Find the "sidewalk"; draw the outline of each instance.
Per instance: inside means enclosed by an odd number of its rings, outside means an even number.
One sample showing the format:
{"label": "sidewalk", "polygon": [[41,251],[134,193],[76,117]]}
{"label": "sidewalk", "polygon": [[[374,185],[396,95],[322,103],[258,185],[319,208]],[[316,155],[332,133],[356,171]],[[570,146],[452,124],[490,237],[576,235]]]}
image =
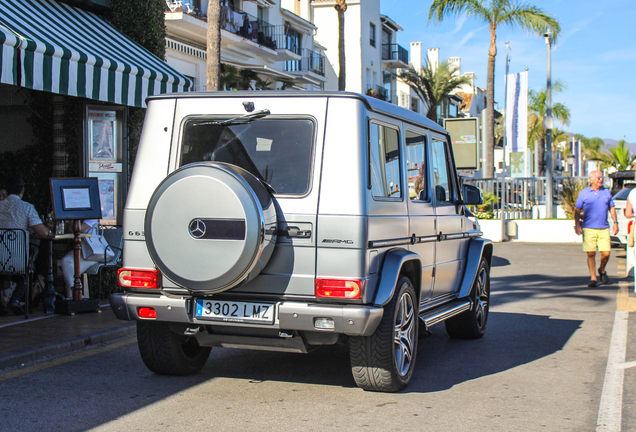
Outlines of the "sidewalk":
{"label": "sidewalk", "polygon": [[48,357],[66,353],[111,340],[136,334],[136,327],[135,322],[118,320],[115,316],[107,302],[100,307],[101,312],[89,312],[70,316],[53,314],[45,315],[39,306],[27,320],[22,316],[9,315],[0,317],[0,370]]}

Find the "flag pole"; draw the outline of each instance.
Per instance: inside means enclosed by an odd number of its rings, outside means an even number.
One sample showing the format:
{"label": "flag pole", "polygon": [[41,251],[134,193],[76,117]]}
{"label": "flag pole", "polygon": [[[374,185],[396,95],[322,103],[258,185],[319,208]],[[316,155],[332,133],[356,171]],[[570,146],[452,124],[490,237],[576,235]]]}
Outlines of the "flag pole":
{"label": "flag pole", "polygon": [[506,151],[507,141],[506,124],[508,120],[507,101],[508,71],[509,73],[509,41],[506,41],[506,56],[505,79],[504,108],[505,117],[504,115],[503,146],[503,164],[501,198],[501,209],[500,213],[501,221],[501,235],[502,241],[506,240],[506,232],[505,228],[506,220],[505,216],[506,196],[507,193],[506,188]]}

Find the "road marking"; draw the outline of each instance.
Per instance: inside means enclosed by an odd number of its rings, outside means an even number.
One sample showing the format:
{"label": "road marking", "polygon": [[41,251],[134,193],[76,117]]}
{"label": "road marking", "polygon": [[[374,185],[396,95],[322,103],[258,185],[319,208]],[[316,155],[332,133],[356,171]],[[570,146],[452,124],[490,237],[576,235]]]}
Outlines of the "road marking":
{"label": "road marking", "polygon": [[631,361],[633,362],[627,362],[620,365],[617,366],[624,369],[633,368],[631,367],[636,367],[636,361]]}
{"label": "road marking", "polygon": [[35,318],[31,318],[22,320],[0,325],[0,328],[8,327],[10,326],[22,324],[50,318],[60,315],[56,314],[51,314],[53,315],[48,315],[40,317]]}
{"label": "road marking", "polygon": [[627,288],[623,284],[619,283],[620,288],[617,294],[617,311],[632,312],[636,312],[636,298],[630,298]]}
{"label": "road marking", "polygon": [[622,420],[622,402],[628,323],[629,311],[636,311],[636,299],[630,299],[625,284],[619,283],[620,288],[617,294],[617,308],[611,338],[607,364],[597,421],[596,432],[620,432]]}
{"label": "road marking", "polygon": [[0,382],[27,374],[36,372],[82,359],[88,357],[106,352],[125,346],[132,344],[136,341],[136,337],[129,337],[117,342],[81,352],[64,357],[54,359],[50,361],[13,371],[0,375]]}
{"label": "road marking", "polygon": [[[0,328],[8,327],[10,326],[23,324],[27,324],[31,322],[61,316],[60,314],[48,314],[43,316],[21,320],[5,324],[0,325]],[[110,303],[106,303],[104,304],[100,304],[99,307],[101,308],[110,307]]]}

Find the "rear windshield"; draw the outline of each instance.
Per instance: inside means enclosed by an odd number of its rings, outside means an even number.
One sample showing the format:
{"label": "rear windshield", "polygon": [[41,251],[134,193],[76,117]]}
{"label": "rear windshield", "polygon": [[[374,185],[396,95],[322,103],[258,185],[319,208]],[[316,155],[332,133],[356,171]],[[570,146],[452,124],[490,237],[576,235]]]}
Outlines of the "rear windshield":
{"label": "rear windshield", "polygon": [[203,161],[215,161],[228,163],[242,167],[271,186],[277,194],[294,195],[302,195],[308,192],[310,185],[313,150],[314,123],[309,119],[282,119],[272,118],[256,119],[246,124],[218,125],[213,122],[224,120],[217,117],[213,119],[197,117],[186,121],[183,134],[180,166]]}

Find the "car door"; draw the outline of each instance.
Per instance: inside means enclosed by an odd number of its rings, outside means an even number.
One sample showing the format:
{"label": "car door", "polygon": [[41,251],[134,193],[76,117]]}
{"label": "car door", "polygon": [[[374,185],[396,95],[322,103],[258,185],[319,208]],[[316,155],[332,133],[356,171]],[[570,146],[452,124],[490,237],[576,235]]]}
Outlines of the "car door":
{"label": "car door", "polygon": [[450,144],[444,136],[436,134],[430,134],[431,148],[431,161],[433,178],[432,182],[433,200],[437,224],[437,232],[439,240],[436,244],[436,266],[432,298],[437,298],[453,295],[458,287],[462,272],[461,248],[464,235],[462,207],[456,205],[456,201],[460,199]]}
{"label": "car door", "polygon": [[415,242],[408,248],[420,256],[422,271],[420,306],[420,311],[431,298],[432,283],[435,270],[435,254],[437,234],[435,224],[435,210],[432,199],[431,188],[430,166],[428,153],[427,136],[426,131],[407,128],[405,132],[405,155],[406,175],[408,183],[409,197],[408,203],[409,217],[409,235],[415,238]]}

